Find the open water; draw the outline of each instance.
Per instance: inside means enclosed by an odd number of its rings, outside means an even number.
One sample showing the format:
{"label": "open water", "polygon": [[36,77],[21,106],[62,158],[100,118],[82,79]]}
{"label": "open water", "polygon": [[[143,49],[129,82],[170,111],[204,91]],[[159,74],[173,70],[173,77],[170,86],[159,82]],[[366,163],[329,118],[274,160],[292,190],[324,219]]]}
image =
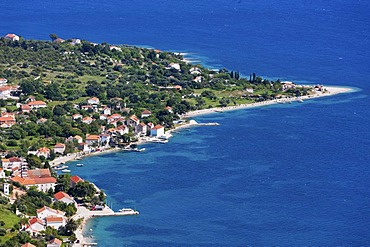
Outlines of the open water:
{"label": "open water", "polygon": [[316,1],[300,0],[269,0],[261,1],[239,0],[185,0],[153,0],[131,1],[127,0],[87,1],[39,1],[1,0],[0,5],[3,14],[0,23],[0,34],[14,32],[26,38],[47,39],[50,33],[56,33],[63,38],[77,37],[93,41],[146,46],[189,53],[188,58],[211,67],[238,70],[246,76],[253,72],[268,77],[307,83],[320,83],[355,87],[357,92],[285,105],[278,105],[196,117],[199,122],[220,122],[220,126],[194,128],[180,131],[166,145],[150,144],[143,153],[116,153],[84,159],[84,167],[70,166],[73,172],[95,183],[106,191],[110,205],[116,210],[123,207],[133,207],[141,212],[137,217],[98,218],[90,222],[88,235],[92,235],[100,246],[294,246],[365,246],[370,244],[370,117],[369,82],[370,76],[369,1],[359,0]]}

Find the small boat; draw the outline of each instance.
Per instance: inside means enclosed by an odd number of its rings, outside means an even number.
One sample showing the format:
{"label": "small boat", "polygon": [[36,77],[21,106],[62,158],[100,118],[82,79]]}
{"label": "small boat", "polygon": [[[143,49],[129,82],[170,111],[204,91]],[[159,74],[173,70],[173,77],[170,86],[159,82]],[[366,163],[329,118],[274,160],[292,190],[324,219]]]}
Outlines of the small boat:
{"label": "small boat", "polygon": [[298,101],[299,103],[303,103],[304,102],[303,99],[299,99]]}
{"label": "small boat", "polygon": [[63,169],[62,172],[65,173],[70,173],[72,171],[68,169]]}
{"label": "small boat", "polygon": [[75,165],[78,167],[81,167],[85,165],[81,163],[79,163]]}
{"label": "small boat", "polygon": [[141,152],[145,151],[145,148],[141,148],[141,149],[136,148],[132,151],[139,152]]}
{"label": "small boat", "polygon": [[57,166],[53,168],[56,170],[61,170],[66,169],[69,167],[65,165],[62,166]]}

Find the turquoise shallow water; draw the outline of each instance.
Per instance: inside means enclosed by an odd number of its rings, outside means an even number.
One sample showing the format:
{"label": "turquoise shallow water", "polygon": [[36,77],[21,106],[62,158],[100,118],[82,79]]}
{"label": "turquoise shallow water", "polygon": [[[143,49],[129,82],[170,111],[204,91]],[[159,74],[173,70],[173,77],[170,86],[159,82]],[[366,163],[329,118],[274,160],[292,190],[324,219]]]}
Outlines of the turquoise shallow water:
{"label": "turquoise shallow water", "polygon": [[167,145],[146,145],[146,153],[117,153],[87,158],[83,168],[71,166],[72,172],[92,181],[107,192],[109,203],[117,210],[123,207],[132,207],[141,211],[139,217],[93,219],[89,227],[99,246],[176,246],[180,245],[211,246],[303,246],[366,246],[370,241],[369,197],[370,132],[369,95],[370,61],[369,16],[370,4],[366,1],[339,0],[335,1],[228,1],[222,0],[206,1],[162,1],[146,0],[135,3],[127,0],[89,1],[33,1],[3,0],[0,6],[6,18],[0,22],[0,33],[15,32],[27,38],[46,39],[50,33],[56,33],[62,38],[80,37],[97,42],[136,44],[191,53],[189,57],[212,67],[226,67],[248,75],[252,72],[270,77],[307,83],[319,83],[354,86],[361,89],[355,93],[307,101],[303,104],[279,105],[197,117],[200,122],[220,122],[219,127],[200,127],[179,131]]}

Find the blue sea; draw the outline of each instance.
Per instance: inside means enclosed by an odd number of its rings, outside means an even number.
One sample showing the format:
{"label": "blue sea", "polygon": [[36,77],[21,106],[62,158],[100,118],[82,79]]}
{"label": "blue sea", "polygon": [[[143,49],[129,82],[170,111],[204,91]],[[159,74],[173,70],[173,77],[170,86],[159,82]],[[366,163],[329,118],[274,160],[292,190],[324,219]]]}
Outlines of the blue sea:
{"label": "blue sea", "polygon": [[111,217],[95,219],[89,222],[87,236],[92,235],[99,246],[366,246],[370,245],[370,56],[370,2],[363,0],[310,1],[306,0],[266,0],[262,1],[240,0],[176,0],[149,0],[135,1],[123,0],[91,1],[73,0],[69,1],[1,0],[0,7],[3,14],[0,23],[0,34],[15,33],[29,39],[48,39],[49,34],[55,33],[62,38],[81,38],[95,42],[135,45],[188,53],[187,58],[211,68],[227,68],[248,75],[254,72],[258,75],[303,83],[349,86],[354,88],[354,92],[297,103],[256,108],[196,117],[197,122],[219,122],[220,126],[197,127],[180,131],[166,144],[145,144],[146,151],[141,153],[126,153],[120,152],[86,158],[83,167],[70,166],[73,173],[95,183],[108,194],[108,204],[116,210],[126,206],[140,210],[140,215],[132,217]]}

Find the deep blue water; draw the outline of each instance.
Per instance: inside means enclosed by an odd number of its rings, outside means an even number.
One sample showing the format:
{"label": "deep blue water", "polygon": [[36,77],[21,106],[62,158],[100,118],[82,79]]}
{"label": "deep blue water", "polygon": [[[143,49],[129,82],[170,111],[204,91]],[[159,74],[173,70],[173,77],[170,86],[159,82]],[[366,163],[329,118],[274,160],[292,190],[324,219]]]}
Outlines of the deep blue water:
{"label": "deep blue water", "polygon": [[0,4],[3,16],[0,26],[0,33],[14,32],[26,38],[47,39],[50,33],[56,33],[63,38],[79,37],[96,42],[150,46],[158,49],[188,52],[191,58],[211,67],[237,70],[246,75],[255,72],[259,75],[302,82],[359,87],[357,92],[307,101],[303,104],[279,105],[197,117],[198,121],[221,123],[219,127],[199,127],[181,131],[166,145],[147,145],[144,153],[117,153],[88,158],[83,161],[86,165],[81,168],[71,166],[73,172],[95,183],[107,192],[109,201],[116,210],[123,207],[134,207],[140,211],[139,217],[102,218],[91,221],[89,227],[100,246],[144,245],[155,246],[191,245],[204,246],[303,246],[351,246],[370,245],[370,193],[368,188],[370,179],[370,102],[369,98],[370,32],[370,3],[366,1],[342,0],[333,1],[277,0],[255,1],[212,0],[144,1],[115,0],[105,1],[21,1],[2,0]]}

